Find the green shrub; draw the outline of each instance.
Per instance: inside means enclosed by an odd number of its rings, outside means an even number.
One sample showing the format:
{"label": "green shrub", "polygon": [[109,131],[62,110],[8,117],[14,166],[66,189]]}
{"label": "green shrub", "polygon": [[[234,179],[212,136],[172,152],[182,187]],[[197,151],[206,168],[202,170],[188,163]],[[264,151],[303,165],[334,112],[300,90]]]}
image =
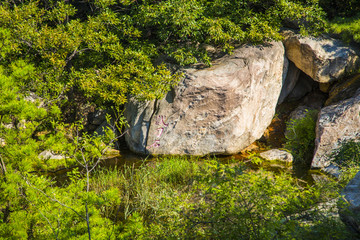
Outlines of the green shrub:
{"label": "green shrub", "polygon": [[315,144],[315,130],[318,111],[316,110],[310,110],[312,111],[307,111],[305,117],[294,120],[290,120],[287,124],[287,133],[285,147],[287,149],[293,154],[295,164],[300,163],[307,165],[311,163],[312,158]]}
{"label": "green shrub", "polygon": [[1,181],[2,194],[0,200],[11,198],[10,214],[7,218],[4,213],[6,204],[1,203],[0,222],[0,236],[9,239],[25,239],[33,237],[37,239],[78,239],[87,237],[87,230],[84,218],[86,202],[90,216],[90,228],[93,239],[305,239],[352,239],[343,223],[331,215],[333,209],[323,211],[317,207],[318,203],[338,198],[339,185],[335,182],[323,183],[311,187],[300,184],[289,174],[276,174],[263,170],[254,172],[249,170],[242,164],[222,164],[213,159],[199,165],[189,159],[175,158],[165,158],[155,162],[150,162],[137,167],[131,166],[110,170],[99,170],[90,177],[90,190],[85,191],[87,184],[81,173],[75,170],[70,175],[70,183],[58,187],[48,178],[29,174],[24,176],[12,171],[7,174],[8,183]]}
{"label": "green shrub", "polygon": [[155,170],[154,174],[158,181],[163,181],[172,184],[180,185],[184,185],[189,184],[194,177],[197,171],[198,167],[194,159],[187,160],[187,159],[179,157],[168,157],[170,158],[165,158],[160,161],[156,166],[156,170]]}
{"label": "green shrub", "polygon": [[338,197],[336,185],[329,185],[324,182],[322,186],[302,187],[288,174],[275,175],[270,172],[262,170],[255,172],[245,170],[244,166],[230,166],[211,161],[202,166],[199,170],[198,175],[188,195],[178,195],[170,199],[162,199],[172,204],[172,212],[157,212],[162,218],[155,218],[145,233],[146,239],[284,239],[342,239],[350,236],[342,222],[338,218],[334,218],[322,212],[316,207],[317,203]]}
{"label": "green shrub", "polygon": [[338,166],[343,168],[358,167],[360,166],[360,142],[350,141],[343,143],[340,148],[334,151],[331,156],[330,155],[332,161],[338,165]]}
{"label": "green shrub", "polygon": [[329,31],[332,33],[340,34],[343,40],[347,42],[351,42],[353,41],[359,43],[360,43],[360,19],[359,10],[356,15],[352,15],[351,17],[347,18],[338,18],[333,20],[330,25]]}

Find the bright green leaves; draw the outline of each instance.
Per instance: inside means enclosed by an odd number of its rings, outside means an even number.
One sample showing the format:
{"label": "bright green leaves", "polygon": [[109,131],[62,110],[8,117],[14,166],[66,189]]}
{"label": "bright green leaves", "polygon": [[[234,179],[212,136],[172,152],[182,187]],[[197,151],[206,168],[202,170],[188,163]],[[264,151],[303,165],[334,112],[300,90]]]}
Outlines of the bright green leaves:
{"label": "bright green leaves", "polygon": [[34,67],[25,63],[24,61],[13,62],[11,67],[12,71],[12,75],[8,76],[1,72],[0,77],[1,94],[0,97],[0,137],[3,142],[0,147],[0,155],[9,169],[11,168],[25,170],[32,168],[39,152],[40,143],[33,139],[33,135],[41,130],[46,121],[50,121],[58,118],[59,114],[58,107],[49,105],[52,113],[48,114],[46,108],[40,106],[41,100],[32,95],[25,94],[19,82],[27,81],[33,75]]}
{"label": "bright green leaves", "polygon": [[[37,2],[32,2],[21,4],[17,7],[11,7],[11,3],[0,5],[1,14],[0,22],[5,28],[0,31],[0,36],[6,42],[12,42],[16,44],[3,49],[1,54],[4,58],[13,52],[27,53],[24,57],[36,67],[37,76],[31,79],[30,89],[36,90],[41,96],[52,99],[61,97],[74,88],[80,88],[86,96],[100,104],[107,103],[122,104],[126,102],[127,94],[139,95],[140,99],[149,99],[162,96],[163,92],[169,89],[177,79],[176,74],[173,78],[171,73],[162,67],[154,67],[151,58],[157,55],[152,44],[142,43],[137,40],[142,34],[133,24],[133,19],[128,15],[120,15],[109,8],[118,2],[110,1],[93,1],[97,10],[84,19],[74,19],[74,15],[77,11],[74,6],[65,1],[49,2],[46,10]],[[122,1],[123,6],[129,6],[132,1]]]}
{"label": "bright green leaves", "polygon": [[[159,43],[158,48],[159,52],[163,52],[171,57],[182,65],[192,64],[200,61],[209,65],[208,56],[203,48],[201,44],[205,43],[213,45],[218,51],[231,52],[234,45],[246,43],[260,43],[271,40],[280,40],[279,30],[285,21],[293,21],[299,23],[301,29],[308,28],[313,34],[322,30],[324,26],[323,13],[318,6],[316,1],[304,4],[297,2],[287,0],[271,1],[220,1],[216,0],[212,1],[192,0],[193,1],[173,0],[171,1],[149,2],[139,6],[139,10],[136,16],[136,22],[147,36],[154,42]],[[306,23],[306,27],[302,25]]]}
{"label": "bright green leaves", "polygon": [[1,196],[1,200],[11,200],[10,209],[11,213],[8,218],[6,224],[0,224],[0,237],[6,237],[6,239],[26,239],[31,235],[36,239],[87,239],[86,213],[84,205],[87,201],[89,214],[91,215],[91,234],[94,239],[115,239],[113,224],[110,220],[102,216],[102,210],[108,203],[117,203],[113,201],[119,198],[117,189],[107,191],[103,194],[96,194],[94,191],[86,192],[86,180],[77,177],[75,181],[71,181],[67,186],[61,187],[55,186],[53,182],[44,177],[29,174],[21,175],[15,172],[8,174],[9,183],[1,185],[4,195]]}
{"label": "bright green leaves", "polygon": [[8,57],[9,54],[19,51],[18,44],[13,41],[12,40],[11,34],[10,30],[3,28],[0,27],[0,61],[1,61],[7,57]]}
{"label": "bright green leaves", "polygon": [[46,19],[52,22],[54,22],[58,24],[64,23],[69,21],[69,18],[76,14],[76,10],[77,11],[72,5],[65,3],[68,1],[62,0],[58,1],[56,1],[53,8],[49,11],[48,16]]}
{"label": "bright green leaves", "polygon": [[341,34],[341,35],[343,39],[344,40],[348,42],[354,41],[358,43],[360,42],[360,15],[359,15],[349,18],[339,18],[334,20],[330,25],[330,32],[332,32],[336,34]]}
{"label": "bright green leaves", "polygon": [[306,111],[305,117],[298,119],[294,119],[296,120],[291,119],[287,124],[287,128],[289,133],[287,134],[286,139],[285,148],[289,150],[293,154],[294,158],[294,164],[302,164],[308,166],[311,162],[313,155],[313,151],[315,144],[315,137],[316,133],[315,132],[316,122],[318,111],[316,110],[312,110],[310,111]]}
{"label": "bright green leaves", "polygon": [[134,60],[124,64],[114,65],[109,65],[99,70],[95,69],[90,69],[79,71],[74,70],[71,76],[74,80],[72,80],[82,88],[88,97],[97,97],[105,102],[112,102],[118,105],[124,104],[127,100],[128,94],[131,94],[142,100],[148,100],[156,98],[161,98],[165,92],[169,90],[174,85],[175,81],[181,75],[171,75],[170,71],[166,69],[164,65],[154,68],[149,60],[139,61],[140,57]]}

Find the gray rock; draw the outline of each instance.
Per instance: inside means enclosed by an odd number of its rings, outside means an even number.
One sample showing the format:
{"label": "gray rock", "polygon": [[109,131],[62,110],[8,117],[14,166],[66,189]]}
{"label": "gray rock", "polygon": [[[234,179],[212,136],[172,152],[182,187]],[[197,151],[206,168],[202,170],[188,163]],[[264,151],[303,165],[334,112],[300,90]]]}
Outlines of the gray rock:
{"label": "gray rock", "polygon": [[100,109],[95,111],[92,117],[93,117],[91,123],[91,124],[96,125],[101,125],[105,120],[106,122],[106,110],[105,110]]}
{"label": "gray rock", "polygon": [[310,109],[315,109],[319,110],[323,107],[325,102],[327,99],[327,94],[324,93],[319,90],[315,90],[306,95],[303,99],[301,104],[308,107]]}
{"label": "gray rock", "polygon": [[337,166],[331,163],[329,163],[331,164],[323,168],[323,171],[327,173],[336,178],[339,178],[341,173],[341,169]]}
{"label": "gray rock", "polygon": [[328,175],[324,174],[316,173],[318,174],[313,173],[312,172],[311,177],[314,183],[321,184],[323,185],[326,184],[326,183],[331,181],[330,177]]}
{"label": "gray rock", "polygon": [[347,226],[355,232],[359,234],[360,234],[360,172],[358,172],[354,178],[350,181],[341,193],[343,198],[343,203],[344,204],[340,205],[339,212],[341,219]]}
{"label": "gray rock", "polygon": [[301,71],[296,67],[294,63],[289,61],[289,65],[286,78],[285,78],[278,102],[278,104],[279,104],[283,103],[286,97],[291,93],[297,82],[299,78]]}
{"label": "gray rock", "polygon": [[66,158],[63,155],[55,154],[51,151],[50,150],[46,150],[42,152],[41,152],[38,157],[41,159],[52,160],[58,160]]}
{"label": "gray rock", "polygon": [[24,99],[29,102],[33,103],[37,103],[39,108],[44,107],[45,105],[45,100],[34,93],[32,92],[28,92],[28,93],[25,97]]}
{"label": "gray rock", "polygon": [[312,91],[314,87],[315,82],[308,76],[302,72],[300,75],[298,80],[292,91],[290,93],[287,98],[288,101],[295,101],[299,100]]}
{"label": "gray rock", "polygon": [[264,158],[263,159],[271,161],[276,160],[286,162],[291,162],[293,161],[293,157],[292,154],[286,151],[277,149],[273,149],[260,153],[260,157]]}
{"label": "gray rock", "polygon": [[291,120],[295,120],[299,119],[304,118],[309,110],[310,110],[309,107],[305,106],[298,106],[297,108],[290,113],[289,118]]}
{"label": "gray rock", "polygon": [[194,155],[217,154],[233,154],[239,152],[261,136],[273,118],[278,98],[281,90],[283,79],[286,75],[287,65],[285,61],[283,45],[279,42],[274,42],[265,46],[245,46],[234,50],[233,54],[225,56],[214,62],[212,67],[204,69],[186,69],[185,78],[171,91],[163,99],[150,102],[138,102],[134,100],[130,100],[126,107],[125,115],[129,123],[128,134],[126,134],[126,140],[131,150],[142,154],[187,154]]}
{"label": "gray rock", "polygon": [[114,129],[115,124],[113,120],[112,121],[111,119],[109,124],[106,120],[102,122],[97,128],[94,132],[95,133],[100,136],[103,135],[105,135],[105,130],[110,129],[110,130],[115,132],[116,135],[116,129]]}
{"label": "gray rock", "polygon": [[289,60],[293,62],[297,67],[316,81],[323,83],[330,82],[343,76],[347,73],[351,72],[357,69],[359,65],[359,59],[357,50],[354,48],[346,45],[340,41],[327,37],[316,38],[310,37],[303,37],[291,31],[284,31],[283,33],[285,37],[284,43],[286,50],[286,54]]}
{"label": "gray rock", "polygon": [[315,152],[312,162],[312,167],[317,168],[327,168],[331,163],[330,156],[335,150],[340,148],[342,144],[353,139],[355,141],[360,139],[360,91],[358,91],[355,97],[345,100],[333,105],[328,106],[322,109],[319,114],[319,117],[316,129]]}

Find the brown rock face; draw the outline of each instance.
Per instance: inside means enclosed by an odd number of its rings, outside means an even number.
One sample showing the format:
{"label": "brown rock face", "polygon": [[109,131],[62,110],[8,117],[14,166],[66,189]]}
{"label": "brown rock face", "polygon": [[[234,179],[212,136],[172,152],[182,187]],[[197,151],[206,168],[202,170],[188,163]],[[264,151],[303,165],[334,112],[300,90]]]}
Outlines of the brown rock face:
{"label": "brown rock face", "polygon": [[332,87],[332,88],[329,94],[329,97],[326,102],[325,105],[331,105],[342,100],[344,100],[353,97],[358,89],[360,88],[360,74],[356,74],[348,78],[343,82],[338,83]]}
{"label": "brown rock face", "polygon": [[143,103],[131,101],[127,105],[125,114],[130,124],[126,138],[129,147],[135,152],[149,154],[187,154],[194,155],[217,154],[233,154],[239,152],[261,136],[266,128],[270,123],[274,115],[283,80],[286,74],[287,60],[285,65],[284,49],[282,43],[274,42],[266,46],[247,46],[236,49],[231,56],[226,56],[214,62],[213,67],[199,70],[195,69],[186,69],[185,77],[175,89],[167,94],[164,99]]}
{"label": "brown rock face", "polygon": [[354,97],[323,108],[319,114],[319,118],[316,129],[315,152],[311,167],[322,168],[327,168],[331,163],[329,157],[333,151],[339,148],[344,142],[351,140],[360,140],[360,91],[358,91]]}
{"label": "brown rock face", "polygon": [[286,54],[289,60],[293,62],[301,70],[314,80],[321,83],[326,83],[334,81],[334,80],[343,76],[347,73],[354,71],[359,65],[359,58],[356,50],[348,46],[337,40],[329,38],[319,38],[303,37],[290,31],[284,32],[285,38],[284,43],[286,50]]}

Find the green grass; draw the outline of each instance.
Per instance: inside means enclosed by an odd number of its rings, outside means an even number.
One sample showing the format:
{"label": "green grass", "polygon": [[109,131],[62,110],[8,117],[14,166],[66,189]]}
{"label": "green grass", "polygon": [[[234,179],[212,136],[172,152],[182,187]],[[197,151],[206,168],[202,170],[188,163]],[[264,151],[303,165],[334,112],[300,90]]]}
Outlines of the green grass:
{"label": "green grass", "polygon": [[347,41],[345,42],[350,42],[354,41],[355,42],[360,43],[360,14],[356,14],[358,15],[352,17],[346,18],[337,18],[330,22],[330,26],[329,30],[331,33],[340,34],[343,40]]}
{"label": "green grass", "polygon": [[[339,218],[323,211],[318,211],[317,204],[338,198],[339,184],[333,181],[312,186],[305,186],[287,173],[277,174],[264,170],[253,171],[248,169],[242,164],[224,164],[214,159],[205,160],[200,164],[192,159],[177,157],[160,158],[156,161],[142,164],[140,167],[128,166],[118,169],[98,171],[91,180],[91,188],[98,196],[112,189],[117,189],[119,202],[117,206],[110,206],[103,208],[103,216],[111,219],[119,226],[117,230],[120,239],[124,238],[137,239],[305,239],[335,239],[351,239],[351,235]],[[334,206],[328,212],[334,212]]]}

